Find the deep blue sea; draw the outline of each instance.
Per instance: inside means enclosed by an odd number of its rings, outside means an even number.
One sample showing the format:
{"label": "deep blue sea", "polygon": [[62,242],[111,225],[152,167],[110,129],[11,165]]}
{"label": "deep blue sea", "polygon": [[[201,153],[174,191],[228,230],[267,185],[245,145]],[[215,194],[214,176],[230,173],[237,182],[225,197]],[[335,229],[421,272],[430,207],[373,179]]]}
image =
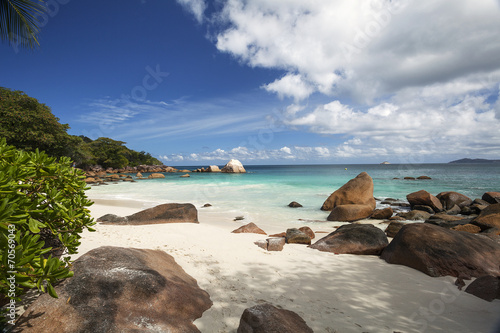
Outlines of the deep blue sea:
{"label": "deep blue sea", "polygon": [[[191,173],[189,178],[180,178],[180,173],[166,173],[164,179],[141,180],[134,183],[121,183],[104,186],[94,186],[87,192],[91,199],[121,199],[147,202],[146,206],[170,202],[190,202],[199,207],[207,202],[213,205],[210,209],[234,216],[241,215],[254,222],[275,219],[285,223],[303,220],[326,220],[327,213],[319,209],[326,198],[334,191],[363,171],[367,172],[374,180],[374,197],[381,199],[390,197],[405,200],[407,194],[421,190],[425,190],[435,195],[444,191],[456,191],[473,198],[480,198],[485,191],[500,191],[500,164],[393,164],[387,165],[373,164],[365,165],[273,165],[261,166],[245,165],[247,174],[197,173]],[[405,176],[416,177],[423,175],[430,176],[432,180],[403,180]],[[296,201],[305,206],[296,210],[286,206],[292,201]],[[178,169],[195,169],[198,167],[177,166]]]}

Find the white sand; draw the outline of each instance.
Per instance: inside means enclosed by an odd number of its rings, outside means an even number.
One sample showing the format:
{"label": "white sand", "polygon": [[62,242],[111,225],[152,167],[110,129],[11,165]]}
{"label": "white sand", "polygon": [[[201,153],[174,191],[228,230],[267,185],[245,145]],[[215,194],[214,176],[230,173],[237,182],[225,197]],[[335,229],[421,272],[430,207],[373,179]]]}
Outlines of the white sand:
{"label": "white sand", "polygon": [[[494,332],[495,321],[500,320],[500,299],[490,303],[458,290],[454,285],[455,279],[451,277],[433,278],[407,267],[389,264],[375,256],[335,255],[314,250],[301,245],[286,245],[282,252],[268,252],[254,245],[254,241],[267,238],[260,234],[231,234],[232,230],[250,221],[234,221],[226,215],[214,213],[210,208],[198,209],[200,224],[174,224],[135,226],[96,225],[97,232],[84,232],[80,249],[80,255],[94,248],[104,245],[156,249],[161,249],[174,257],[184,270],[198,281],[199,286],[210,294],[213,306],[195,323],[201,332],[236,332],[243,309],[264,302],[297,312],[315,332],[468,332]],[[92,216],[96,218],[108,213],[124,216],[134,213],[144,208],[144,204],[136,202],[100,201],[91,207]],[[265,225],[258,225],[269,233],[285,231],[286,227],[279,229],[274,222],[267,230]],[[315,224],[314,230],[333,230],[331,226],[320,228]],[[318,234],[317,239],[322,237],[327,234]]]}

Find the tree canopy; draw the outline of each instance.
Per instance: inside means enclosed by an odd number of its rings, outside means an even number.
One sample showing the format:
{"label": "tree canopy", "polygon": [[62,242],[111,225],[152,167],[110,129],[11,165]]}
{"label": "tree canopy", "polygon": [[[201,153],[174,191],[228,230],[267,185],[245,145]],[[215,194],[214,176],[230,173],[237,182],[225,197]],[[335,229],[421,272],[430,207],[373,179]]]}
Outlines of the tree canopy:
{"label": "tree canopy", "polygon": [[130,149],[125,146],[125,142],[103,137],[93,140],[84,136],[74,136],[67,133],[69,125],[59,123],[59,119],[53,115],[51,109],[34,98],[30,97],[23,92],[0,87],[0,136],[6,139],[7,143],[25,151],[34,151],[38,149],[45,152],[50,156],[59,158],[65,156],[70,157],[78,166],[83,168],[93,165],[100,165],[105,168],[122,168],[126,166],[136,166],[142,164],[161,164],[161,162],[149,154],[143,151],[139,152]]}

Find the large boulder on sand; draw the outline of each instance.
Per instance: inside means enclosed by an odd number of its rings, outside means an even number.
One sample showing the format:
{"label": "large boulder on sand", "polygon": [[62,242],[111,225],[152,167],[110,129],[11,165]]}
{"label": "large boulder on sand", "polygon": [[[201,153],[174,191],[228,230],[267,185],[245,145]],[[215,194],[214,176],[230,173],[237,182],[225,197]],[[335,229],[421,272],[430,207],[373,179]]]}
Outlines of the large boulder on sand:
{"label": "large boulder on sand", "polygon": [[180,204],[178,203],[168,203],[144,210],[129,216],[121,217],[111,214],[105,215],[97,219],[97,222],[101,222],[105,224],[134,225],[152,224],[175,223],[199,223],[198,220],[197,210],[195,206],[189,203]]}
{"label": "large boulder on sand", "polygon": [[498,204],[493,204],[487,207],[481,211],[480,215],[473,220],[472,223],[478,226],[483,230],[490,228],[500,228],[500,203],[496,203]]}
{"label": "large boulder on sand", "polygon": [[223,173],[246,173],[246,171],[240,161],[235,159],[231,159],[220,171]]}
{"label": "large boulder on sand", "polygon": [[439,212],[443,211],[443,207],[439,199],[425,190],[419,190],[421,191],[411,193],[407,195],[407,199],[411,206],[412,207],[418,205],[423,205],[431,207],[436,213]]}
{"label": "large boulder on sand", "polygon": [[464,195],[457,192],[449,191],[447,192],[443,192],[439,193],[436,197],[439,199],[442,204],[444,210],[448,210],[453,208],[456,205],[461,208],[465,207],[466,206],[470,206],[472,203],[472,199]]}
{"label": "large boulder on sand", "polygon": [[388,244],[388,239],[384,232],[380,229],[370,224],[351,224],[340,226],[337,230],[322,238],[309,247],[325,252],[331,252],[341,254],[376,255],[379,255]]}
{"label": "large boulder on sand", "polygon": [[372,178],[364,171],[357,176],[349,181],[337,190],[331,194],[321,207],[322,210],[329,211],[333,210],[336,206],[343,205],[365,205],[370,206],[374,211],[376,204],[376,202],[373,196],[373,191],[374,187]]}
{"label": "large boulder on sand", "polygon": [[331,212],[327,218],[328,222],[329,221],[354,222],[355,221],[370,217],[373,211],[373,207],[371,205],[351,204],[347,204],[345,205],[337,205]]}
{"label": "large boulder on sand", "polygon": [[277,308],[270,304],[264,303],[245,309],[241,317],[237,333],[268,333],[272,332],[281,333],[313,333],[313,331],[299,315],[291,311]]}
{"label": "large boulder on sand", "polygon": [[468,233],[450,230],[427,223],[414,223],[403,226],[388,246],[382,252],[381,256],[387,263],[404,265],[418,270],[433,277],[448,275],[462,278],[479,277],[485,275],[500,276],[500,244],[496,243],[487,237],[483,237]]}
{"label": "large boulder on sand", "polygon": [[192,322],[201,316],[212,304],[208,293],[199,288],[197,281],[187,274],[175,261],[171,256],[162,251],[154,250],[113,247],[100,247],[85,254],[73,263],[74,276],[55,287],[59,298],[55,299],[46,294],[41,295],[28,309],[16,323],[16,329],[29,333],[38,333],[115,332],[200,332]]}

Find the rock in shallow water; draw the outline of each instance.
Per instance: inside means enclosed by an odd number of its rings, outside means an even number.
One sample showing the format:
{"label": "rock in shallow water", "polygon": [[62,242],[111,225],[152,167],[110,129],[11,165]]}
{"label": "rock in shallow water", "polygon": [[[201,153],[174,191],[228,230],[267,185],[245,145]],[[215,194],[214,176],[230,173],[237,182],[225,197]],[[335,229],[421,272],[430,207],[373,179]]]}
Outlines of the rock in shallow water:
{"label": "rock in shallow water", "polygon": [[365,172],[362,172],[353,179],[350,180],[340,188],[330,195],[321,208],[323,210],[330,211],[340,205],[356,204],[359,205],[368,205],[375,210],[376,202],[373,196],[373,191],[374,187],[372,178]]}

